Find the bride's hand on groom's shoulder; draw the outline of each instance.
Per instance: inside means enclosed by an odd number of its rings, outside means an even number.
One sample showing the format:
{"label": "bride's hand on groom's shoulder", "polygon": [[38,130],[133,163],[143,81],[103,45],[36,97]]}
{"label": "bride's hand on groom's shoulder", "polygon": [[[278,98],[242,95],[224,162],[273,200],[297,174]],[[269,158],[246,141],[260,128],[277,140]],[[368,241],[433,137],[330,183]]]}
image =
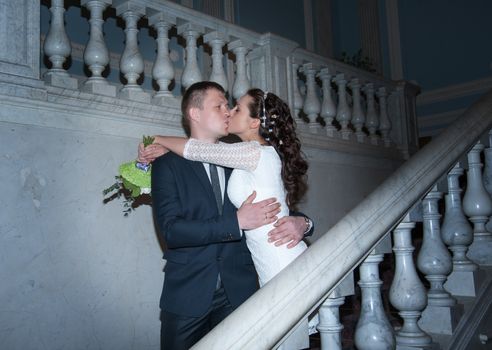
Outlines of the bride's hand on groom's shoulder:
{"label": "bride's hand on groom's shoulder", "polygon": [[159,144],[152,144],[145,147],[143,143],[140,143],[138,147],[138,156],[137,161],[143,163],[151,163],[152,161],[168,152],[168,150],[163,146]]}

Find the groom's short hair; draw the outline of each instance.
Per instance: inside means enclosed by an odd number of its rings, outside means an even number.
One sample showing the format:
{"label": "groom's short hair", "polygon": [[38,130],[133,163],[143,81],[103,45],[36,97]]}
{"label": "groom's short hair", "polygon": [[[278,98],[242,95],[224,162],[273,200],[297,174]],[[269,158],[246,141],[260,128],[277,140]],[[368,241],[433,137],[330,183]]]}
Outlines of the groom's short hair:
{"label": "groom's short hair", "polygon": [[225,91],[221,85],[215,82],[209,81],[202,81],[193,84],[186,90],[182,98],[181,107],[183,118],[184,125],[189,128],[189,110],[192,108],[196,108],[203,109],[203,101],[205,97],[207,90],[211,89],[215,89],[225,94]]}

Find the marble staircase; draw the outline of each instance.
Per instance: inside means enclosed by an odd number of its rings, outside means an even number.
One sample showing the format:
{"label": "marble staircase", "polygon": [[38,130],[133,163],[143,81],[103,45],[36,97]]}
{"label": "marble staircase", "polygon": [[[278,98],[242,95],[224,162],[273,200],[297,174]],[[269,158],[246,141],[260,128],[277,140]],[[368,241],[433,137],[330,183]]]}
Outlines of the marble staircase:
{"label": "marble staircase", "polygon": [[[307,251],[196,345],[195,349],[272,349],[281,345],[283,337],[307,314],[319,313],[318,347],[322,349],[444,349],[477,350],[490,348],[490,317],[492,202],[492,93],[487,94],[435,140],[419,151],[414,101],[419,87],[404,81],[391,81],[305,50],[296,43],[269,33],[256,33],[166,0],[0,1],[0,21],[7,30],[0,32],[0,42],[6,49],[0,55],[0,115],[1,175],[5,182],[5,207],[0,214],[1,264],[4,283],[0,287],[5,307],[0,313],[2,345],[13,349],[65,348],[159,348],[156,309],[163,269],[152,269],[163,256],[153,235],[150,211],[135,213],[134,221],[121,221],[120,210],[101,207],[100,192],[117,163],[132,153],[141,134],[183,135],[179,105],[183,89],[198,80],[209,79],[224,85],[232,101],[253,86],[274,92],[288,101],[296,119],[303,148],[307,148],[317,181],[307,207],[320,222],[340,205],[315,196],[327,187],[324,167],[355,165],[365,173],[346,187],[355,187],[381,167],[390,175],[371,193],[345,191],[361,201],[320,237]],[[27,324],[29,339],[16,324]],[[466,187],[459,181],[467,169]],[[157,36],[143,34],[153,29]],[[150,254],[157,260],[146,261]]]}
{"label": "marble staircase", "polygon": [[[199,342],[193,349],[252,348],[268,349],[281,345],[282,335],[300,319],[321,305],[319,329],[322,349],[342,349],[339,309],[347,295],[353,294],[353,286],[340,284],[358,267],[361,292],[360,312],[354,334],[354,344],[357,349],[473,349],[487,348],[490,329],[491,297],[492,234],[485,228],[492,214],[492,197],[484,185],[490,178],[490,151],[485,152],[486,167],[483,175],[480,154],[485,149],[480,139],[492,146],[492,91],[485,95],[439,137],[413,156],[380,186],[303,254]],[[389,322],[384,309],[378,265],[392,246],[396,261],[389,293],[389,300],[400,316],[401,324],[396,327]],[[467,183],[462,205],[458,177],[464,172],[459,161],[464,154],[468,159]],[[422,222],[422,242],[415,262],[412,234],[417,222]],[[439,206],[443,181],[448,184],[445,216],[441,226]],[[222,339],[219,334],[237,334],[229,339]],[[461,299],[462,295],[473,295],[473,301]],[[272,324],[278,325],[277,329],[266,326]]]}
{"label": "marble staircase", "polygon": [[[484,340],[491,326],[490,321],[491,309],[492,268],[488,266],[482,266],[474,282],[476,286],[476,296],[465,296],[453,295],[462,311],[458,320],[457,318],[455,328],[451,334],[436,333],[431,331],[427,332],[431,337],[433,342],[430,348],[437,349],[487,349],[488,343],[481,344],[480,339],[480,334]],[[340,323],[343,327],[341,331],[339,349],[348,350],[378,348],[370,345],[357,347],[354,342],[354,336],[357,330],[357,325],[361,311],[361,289],[355,289],[352,295],[347,296],[344,303],[339,307]],[[389,292],[395,271],[394,266],[395,262],[392,254],[385,254],[384,259],[381,263],[380,268],[382,284],[381,289],[382,307],[388,320],[392,327],[394,332],[398,332],[402,326],[402,319],[398,314],[398,310],[393,307],[389,299]],[[422,242],[423,233],[422,225],[417,224],[411,238],[415,245],[415,252],[418,256]],[[311,335],[310,349],[329,349],[332,347],[323,346],[319,333]],[[356,279],[359,271],[354,270]],[[488,314],[489,320],[484,320]],[[461,282],[466,284],[467,280]]]}

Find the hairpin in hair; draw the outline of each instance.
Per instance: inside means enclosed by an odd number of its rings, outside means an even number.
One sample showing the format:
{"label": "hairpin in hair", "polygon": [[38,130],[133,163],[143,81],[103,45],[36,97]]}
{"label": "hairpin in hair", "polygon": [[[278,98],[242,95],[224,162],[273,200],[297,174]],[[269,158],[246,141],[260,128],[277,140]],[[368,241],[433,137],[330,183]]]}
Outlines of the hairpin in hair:
{"label": "hairpin in hair", "polygon": [[262,111],[263,113],[263,117],[261,119],[263,120],[262,125],[263,128],[267,127],[266,126],[266,100],[268,93],[268,91],[265,91],[263,97],[263,107]]}
{"label": "hairpin in hair", "polygon": [[263,128],[266,128],[266,119],[267,119],[265,115],[263,115],[260,119],[262,120],[261,125]]}

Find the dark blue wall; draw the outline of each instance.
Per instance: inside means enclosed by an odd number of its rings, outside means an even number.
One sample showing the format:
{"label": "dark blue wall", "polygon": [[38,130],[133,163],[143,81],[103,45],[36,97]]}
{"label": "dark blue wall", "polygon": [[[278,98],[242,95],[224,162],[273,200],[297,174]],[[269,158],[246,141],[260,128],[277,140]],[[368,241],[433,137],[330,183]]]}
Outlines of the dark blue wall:
{"label": "dark blue wall", "polygon": [[[404,76],[406,80],[414,80],[421,86],[423,93],[432,90],[472,81],[491,76],[492,48],[490,41],[492,34],[492,22],[489,17],[492,12],[492,1],[486,0],[471,0],[465,1],[451,0],[431,1],[417,0],[411,1],[399,0],[401,45]],[[467,108],[481,96],[483,92],[477,92],[444,101],[417,105],[417,112],[423,125],[427,117],[443,113],[455,111]],[[444,121],[440,123],[434,122],[420,130],[423,135],[437,134],[446,125]]]}
{"label": "dark blue wall", "polygon": [[443,1],[405,0],[399,0],[400,18],[400,29],[404,74],[406,79],[415,80],[422,86],[423,90],[433,89],[477,79],[491,75],[492,47],[490,40],[492,36],[492,0],[470,0],[466,1],[452,0]]}
{"label": "dark blue wall", "polygon": [[[416,82],[422,88],[422,93],[459,84],[467,83],[492,76],[492,46],[489,41],[492,36],[492,21],[490,17],[492,10],[492,0],[398,0],[401,51],[404,79]],[[340,57],[341,52],[345,51],[351,54],[361,47],[359,31],[358,0],[332,0],[333,32],[333,44],[335,57]],[[417,105],[417,115],[424,117],[463,109],[469,106],[481,96],[482,91],[457,97],[446,101],[433,102]],[[384,76],[390,77],[387,19],[385,5],[387,0],[378,0],[383,70]],[[444,126],[438,123],[427,130],[420,130],[431,135]]]}
{"label": "dark blue wall", "polygon": [[234,4],[235,8],[235,16],[236,24],[260,33],[271,32],[297,42],[301,47],[305,47],[304,12],[304,8],[303,1],[299,0],[235,0]]}
{"label": "dark blue wall", "polygon": [[361,47],[361,42],[359,25],[358,6],[358,0],[332,0],[332,18],[333,28],[332,26],[333,52],[335,58],[340,58],[343,52],[345,52],[351,56],[357,52]]}
{"label": "dark blue wall", "polygon": [[[492,10],[492,0],[398,0],[402,59],[405,80],[415,80],[425,91],[477,79],[492,75],[492,45],[488,44],[492,35],[492,21],[490,17]],[[361,47],[357,0],[332,0],[333,32],[333,44],[335,56],[339,57],[342,51],[354,53]],[[384,0],[379,0],[381,40],[385,75],[389,76],[386,13]]]}

